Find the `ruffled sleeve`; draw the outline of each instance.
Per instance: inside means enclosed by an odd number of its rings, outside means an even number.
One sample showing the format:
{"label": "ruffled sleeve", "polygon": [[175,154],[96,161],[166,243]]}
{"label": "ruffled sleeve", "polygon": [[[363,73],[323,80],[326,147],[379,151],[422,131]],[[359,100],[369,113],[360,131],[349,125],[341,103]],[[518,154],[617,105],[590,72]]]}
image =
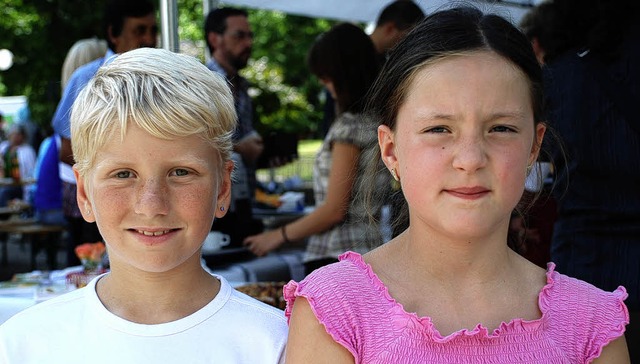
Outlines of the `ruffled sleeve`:
{"label": "ruffled sleeve", "polygon": [[297,297],[304,297],[308,302],[317,319],[336,342],[342,345],[356,357],[359,350],[357,337],[353,329],[357,327],[354,322],[355,314],[349,304],[349,295],[345,291],[349,282],[346,278],[350,269],[346,262],[341,262],[318,269],[298,283],[291,281],[284,287],[283,294],[287,304],[285,311],[286,318],[290,321],[293,305]]}
{"label": "ruffled sleeve", "polygon": [[591,323],[592,330],[590,333],[591,340],[587,345],[585,349],[585,355],[588,363],[600,356],[603,348],[611,342],[623,335],[625,331],[625,326],[629,324],[629,315],[627,307],[623,302],[628,296],[625,288],[620,286],[613,292],[603,292],[604,296],[600,304],[596,304],[594,314],[591,318]]}
{"label": "ruffled sleeve", "polygon": [[613,292],[606,292],[586,282],[566,276],[554,271],[555,266],[550,263],[547,275],[548,284],[540,294],[540,308],[548,316],[558,343],[565,343],[565,352],[572,353],[576,362],[590,362],[599,356],[606,345],[623,335],[625,330],[625,326],[629,323],[629,314],[626,306],[623,302],[628,295],[624,287],[619,287]]}

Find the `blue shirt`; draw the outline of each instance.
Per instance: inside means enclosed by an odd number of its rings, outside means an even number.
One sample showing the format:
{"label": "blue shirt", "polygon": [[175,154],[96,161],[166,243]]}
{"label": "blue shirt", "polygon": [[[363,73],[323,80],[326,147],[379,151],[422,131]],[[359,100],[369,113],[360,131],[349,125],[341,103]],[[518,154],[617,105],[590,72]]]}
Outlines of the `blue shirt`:
{"label": "blue shirt", "polygon": [[72,75],[68,83],[63,92],[63,94],[52,120],[52,125],[55,133],[67,139],[71,139],[70,124],[70,114],[72,106],[81,90],[85,87],[98,70],[105,62],[105,59],[109,61],[113,59],[115,54],[109,48],[104,57],[97,59],[78,68]]}

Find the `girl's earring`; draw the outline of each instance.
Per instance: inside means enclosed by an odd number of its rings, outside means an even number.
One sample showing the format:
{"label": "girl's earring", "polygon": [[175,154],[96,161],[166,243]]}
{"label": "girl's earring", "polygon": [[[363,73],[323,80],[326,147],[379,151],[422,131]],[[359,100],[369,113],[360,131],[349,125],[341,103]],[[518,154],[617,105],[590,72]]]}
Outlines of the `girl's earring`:
{"label": "girl's earring", "polygon": [[225,211],[225,207],[223,206],[221,206],[220,209],[220,211],[224,212]]}
{"label": "girl's earring", "polygon": [[396,181],[400,181],[399,177],[395,168],[392,168],[391,171],[392,176]]}
{"label": "girl's earring", "polygon": [[533,166],[533,164],[529,165],[526,168],[526,176],[527,176],[531,173]]}

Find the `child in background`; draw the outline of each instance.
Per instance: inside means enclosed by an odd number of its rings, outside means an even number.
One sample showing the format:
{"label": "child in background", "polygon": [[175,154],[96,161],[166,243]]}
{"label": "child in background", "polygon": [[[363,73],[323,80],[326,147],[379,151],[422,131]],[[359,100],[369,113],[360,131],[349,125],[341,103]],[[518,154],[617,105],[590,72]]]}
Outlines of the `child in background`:
{"label": "child in background", "polygon": [[210,71],[195,58],[158,49],[143,48],[125,53],[99,70],[74,103],[71,119],[73,152],[77,162],[74,169],[78,184],[78,203],[85,220],[97,223],[109,253],[111,271],[95,279],[86,287],[39,304],[16,315],[0,327],[0,362],[5,363],[224,363],[275,363],[280,360],[286,340],[286,324],[282,312],[234,290],[224,278],[208,274],[201,265],[201,247],[215,217],[222,217],[228,208],[233,164],[230,160],[231,137],[236,121],[232,95],[224,80]]}
{"label": "child in background", "polygon": [[526,177],[537,158],[546,128],[542,120],[542,73],[528,39],[506,20],[494,15],[485,15],[477,9],[462,7],[435,13],[420,24],[393,50],[372,91],[369,110],[379,119],[378,136],[380,156],[391,174],[400,184],[407,203],[409,227],[390,242],[362,256],[352,252],[342,255],[341,261],[318,270],[299,283],[292,282],[284,288],[290,327],[286,363],[589,363],[629,363],[624,333],[629,316],[623,301],[627,295],[623,286],[610,293],[555,271],[551,262],[545,271],[507,248],[509,217],[522,196]]}

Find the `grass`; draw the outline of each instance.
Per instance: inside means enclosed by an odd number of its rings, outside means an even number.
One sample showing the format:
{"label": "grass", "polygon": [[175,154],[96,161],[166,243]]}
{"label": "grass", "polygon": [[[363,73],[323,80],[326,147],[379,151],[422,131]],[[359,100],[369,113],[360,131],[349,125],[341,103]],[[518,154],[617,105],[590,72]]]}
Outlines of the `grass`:
{"label": "grass", "polygon": [[259,181],[264,182],[270,181],[273,178],[276,182],[281,182],[293,176],[298,176],[303,182],[308,183],[312,182],[313,161],[317,152],[320,148],[323,140],[317,140],[300,140],[298,144],[298,159],[290,163],[272,170],[270,169],[257,170],[257,177]]}
{"label": "grass", "polygon": [[298,151],[299,157],[313,158],[317,152],[320,148],[323,140],[317,140],[303,140],[299,141],[298,147]]}

